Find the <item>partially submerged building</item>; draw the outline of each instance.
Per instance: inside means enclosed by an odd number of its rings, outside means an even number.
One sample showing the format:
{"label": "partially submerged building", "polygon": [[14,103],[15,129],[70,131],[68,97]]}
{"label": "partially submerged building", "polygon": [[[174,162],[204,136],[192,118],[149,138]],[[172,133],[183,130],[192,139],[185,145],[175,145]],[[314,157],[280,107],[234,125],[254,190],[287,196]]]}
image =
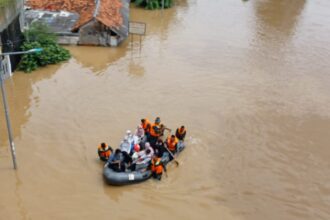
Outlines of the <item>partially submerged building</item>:
{"label": "partially submerged building", "polygon": [[[21,32],[21,29],[23,21],[23,16],[20,14],[23,10],[23,0],[12,0],[8,1],[0,0],[0,52],[11,52],[20,50],[20,48],[23,42],[23,36]],[[7,69],[11,73],[11,67],[15,69],[20,60],[20,56],[10,56],[10,63],[8,58],[5,58],[2,63],[5,67],[0,67],[5,70],[5,73]]]}
{"label": "partially submerged building", "polygon": [[27,4],[32,10],[26,12],[26,22],[30,24],[36,21],[41,21],[48,25],[52,31],[59,36],[59,43],[66,44],[92,45],[105,46],[116,46],[128,37],[129,11],[129,0],[28,0]]}

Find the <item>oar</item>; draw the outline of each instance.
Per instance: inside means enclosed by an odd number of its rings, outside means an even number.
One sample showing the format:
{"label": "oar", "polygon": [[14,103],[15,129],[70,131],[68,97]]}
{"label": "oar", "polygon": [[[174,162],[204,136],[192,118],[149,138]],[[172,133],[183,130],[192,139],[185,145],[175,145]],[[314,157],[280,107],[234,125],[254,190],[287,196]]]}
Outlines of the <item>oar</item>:
{"label": "oar", "polygon": [[179,166],[179,163],[174,156],[172,152],[168,149],[166,145],[164,144],[165,149],[167,150],[172,157],[177,166]]}
{"label": "oar", "polygon": [[168,178],[168,176],[167,171],[164,171],[166,178]]}

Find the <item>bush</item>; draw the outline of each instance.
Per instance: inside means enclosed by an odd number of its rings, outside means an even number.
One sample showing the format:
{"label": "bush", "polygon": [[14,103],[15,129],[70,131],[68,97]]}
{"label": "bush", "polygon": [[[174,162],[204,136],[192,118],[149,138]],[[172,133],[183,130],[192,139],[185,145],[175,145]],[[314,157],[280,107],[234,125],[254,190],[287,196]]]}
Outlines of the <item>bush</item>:
{"label": "bush", "polygon": [[[164,8],[168,8],[172,7],[173,3],[173,1],[171,0],[134,0],[135,5],[137,6],[141,6],[146,8],[147,9],[151,10]],[[164,7],[163,5],[164,2]]]}
{"label": "bush", "polygon": [[29,50],[35,48],[42,48],[43,50],[42,52],[26,54],[23,55],[20,63],[18,67],[20,71],[21,70],[25,72],[30,72],[36,69],[41,66],[45,66],[49,64],[55,64],[67,60],[71,57],[69,51],[60,46],[56,42],[56,37],[54,34],[50,33],[48,28],[44,24],[35,22],[31,25],[30,29],[24,32],[25,41],[21,48],[24,51]]}

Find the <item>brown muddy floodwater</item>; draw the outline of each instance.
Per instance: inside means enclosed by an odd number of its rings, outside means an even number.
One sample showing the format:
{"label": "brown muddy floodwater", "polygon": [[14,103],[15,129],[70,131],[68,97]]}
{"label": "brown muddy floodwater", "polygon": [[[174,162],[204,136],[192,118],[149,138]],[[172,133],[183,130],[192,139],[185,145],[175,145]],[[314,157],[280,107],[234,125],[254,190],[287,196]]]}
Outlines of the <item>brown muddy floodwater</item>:
{"label": "brown muddy floodwater", "polygon": [[[66,63],[45,68],[31,74],[16,73],[6,84],[18,161],[18,171],[13,171],[3,112],[1,107],[0,164],[0,220],[89,219],[123,219],[166,220],[170,219],[281,220],[330,220],[330,0],[257,0],[244,2],[239,0],[176,0],[176,6],[163,12],[131,9],[131,20],[147,22],[147,33],[139,45],[139,39],[128,40],[118,48],[80,47],[70,47],[73,58]],[[114,147],[118,146],[127,129],[133,130],[142,117],[154,118],[159,115],[165,124],[173,129],[183,124],[188,128],[187,149],[179,158],[180,167],[168,166],[168,177],[159,182],[151,180],[142,184],[122,187],[107,186],[102,179],[102,163],[97,159],[96,146],[104,140]]]}

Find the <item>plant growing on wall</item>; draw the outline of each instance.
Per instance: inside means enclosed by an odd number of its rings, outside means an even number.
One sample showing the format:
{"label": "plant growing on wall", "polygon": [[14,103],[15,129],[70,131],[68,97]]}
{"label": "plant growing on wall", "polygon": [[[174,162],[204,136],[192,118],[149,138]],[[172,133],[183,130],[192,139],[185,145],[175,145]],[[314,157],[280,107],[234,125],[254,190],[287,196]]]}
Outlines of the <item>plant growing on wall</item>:
{"label": "plant growing on wall", "polygon": [[172,7],[173,3],[173,0],[134,0],[134,2],[136,6],[140,6],[144,7],[149,10],[160,9],[164,8],[168,8]]}
{"label": "plant growing on wall", "polygon": [[23,33],[25,38],[25,41],[20,49],[25,50],[29,50],[35,48],[43,48],[43,51],[39,53],[27,54],[23,55],[20,63],[18,67],[20,71],[21,70],[25,72],[30,72],[38,68],[38,67],[45,66],[49,64],[55,64],[67,60],[71,57],[69,51],[60,46],[56,42],[56,36],[53,34],[51,34],[47,26],[38,22],[36,22],[31,25],[29,29]]}

